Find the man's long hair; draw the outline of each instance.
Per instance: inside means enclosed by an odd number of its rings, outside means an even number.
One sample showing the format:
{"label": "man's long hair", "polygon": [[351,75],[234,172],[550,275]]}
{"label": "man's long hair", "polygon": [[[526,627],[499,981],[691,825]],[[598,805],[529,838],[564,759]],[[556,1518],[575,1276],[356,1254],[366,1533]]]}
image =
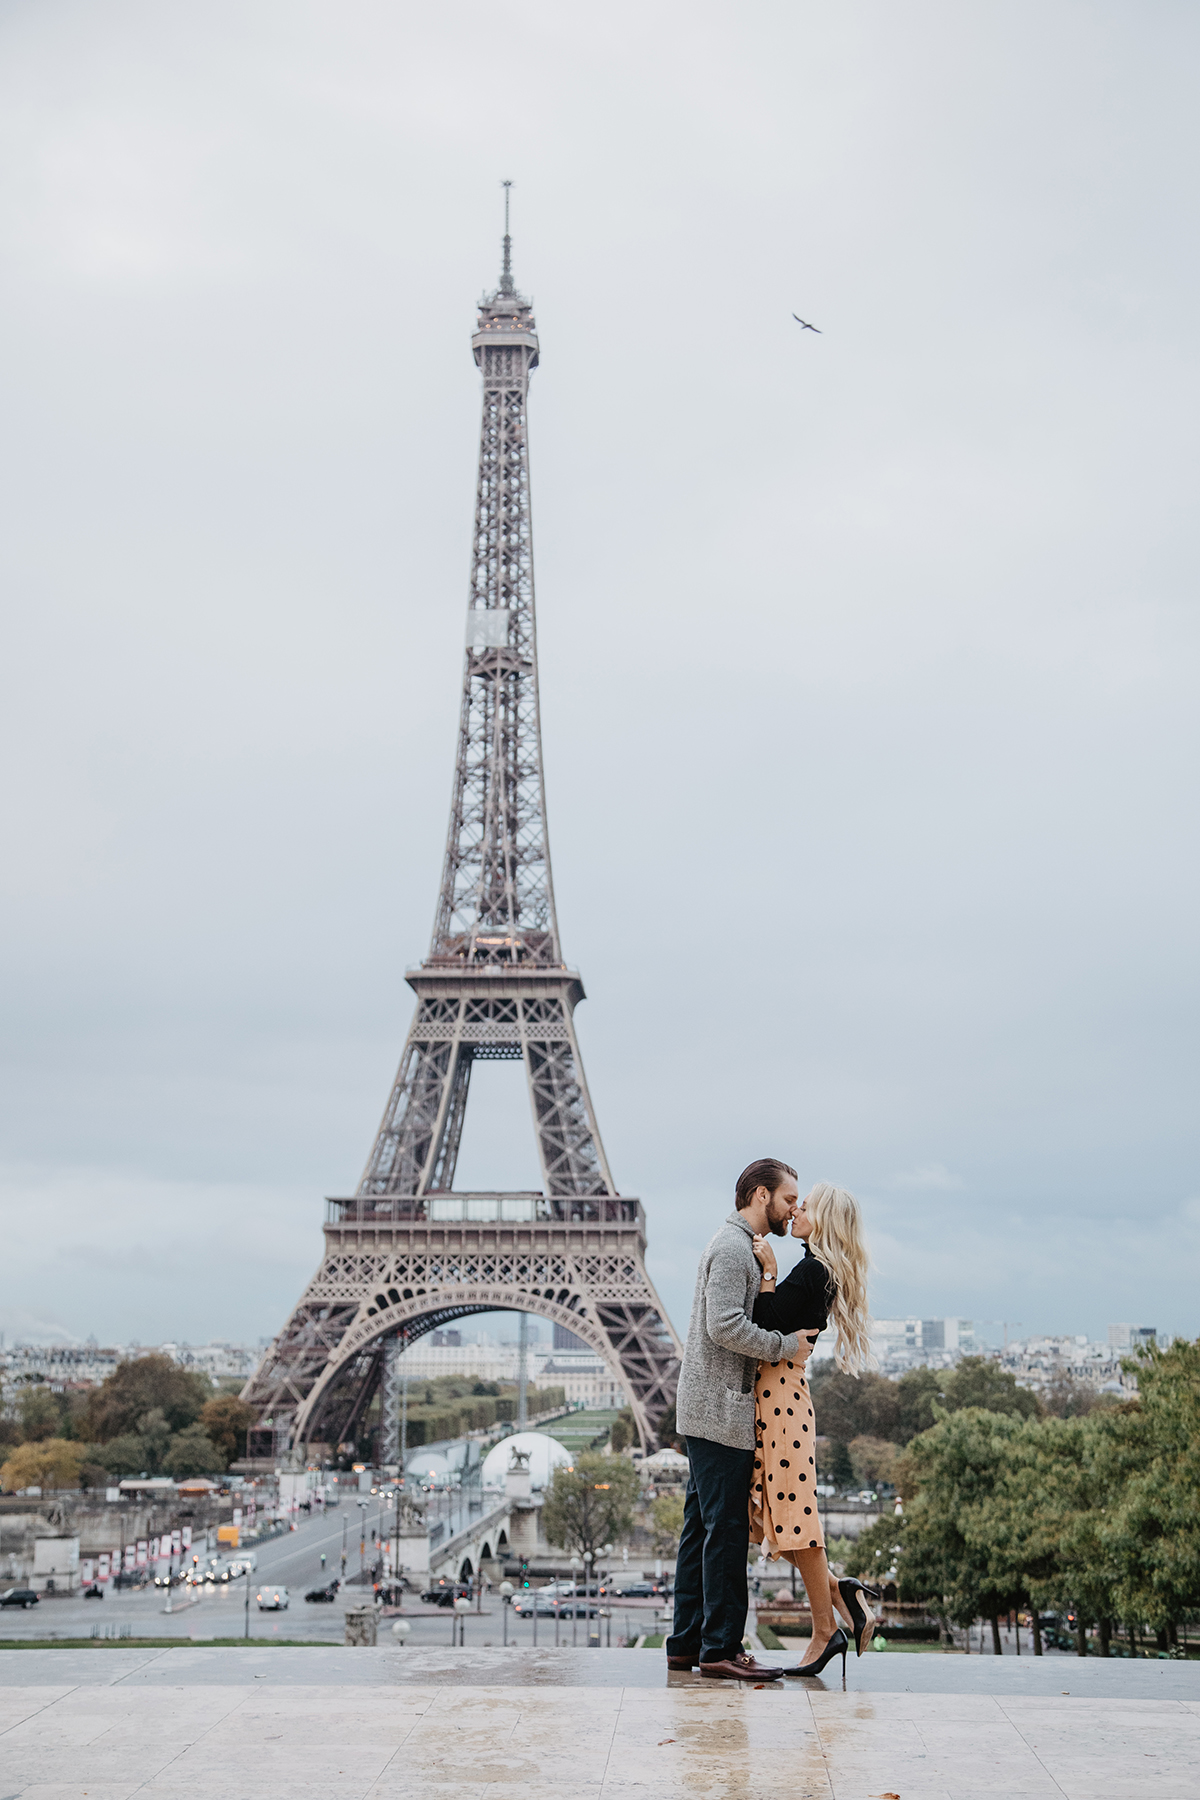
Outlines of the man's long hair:
{"label": "man's long hair", "polygon": [[866,1282],[870,1258],[864,1238],[860,1206],[853,1194],[828,1182],[818,1182],[806,1197],[805,1209],[814,1226],[808,1240],[810,1252],[827,1268],[834,1291],[829,1313],[836,1332],[836,1362],[843,1371],[856,1374],[874,1364],[868,1334],[869,1314]]}
{"label": "man's long hair", "polygon": [[797,1179],[796,1170],[775,1158],[762,1158],[753,1162],[742,1172],[737,1181],[735,1191],[735,1203],[738,1211],[744,1210],[750,1203],[758,1187],[766,1187],[772,1196],[787,1177]]}

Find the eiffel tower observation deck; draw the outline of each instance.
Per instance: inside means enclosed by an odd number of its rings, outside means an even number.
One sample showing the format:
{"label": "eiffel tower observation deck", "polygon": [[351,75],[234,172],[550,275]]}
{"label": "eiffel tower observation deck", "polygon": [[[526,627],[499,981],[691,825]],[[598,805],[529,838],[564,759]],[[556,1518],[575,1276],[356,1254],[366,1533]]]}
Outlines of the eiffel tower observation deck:
{"label": "eiffel tower observation deck", "polygon": [[[644,1448],[653,1447],[662,1415],[674,1398],[681,1347],[647,1273],[645,1216],[640,1200],[616,1192],[587,1086],[573,1020],[584,985],[563,957],[555,905],[546,818],[539,705],[528,441],[528,393],[540,350],[532,307],[513,284],[507,192],[500,284],[481,300],[471,347],[482,377],[482,414],[458,739],[443,873],[429,954],[406,975],[418,1002],[383,1118],[354,1196],[328,1200],[323,1262],[243,1395],[259,1413],[258,1445],[280,1452],[366,1440],[378,1399],[381,1461],[394,1460],[396,1353],[429,1331],[473,1313],[507,1310],[535,1314],[567,1328],[603,1357],[624,1388]],[[462,1192],[453,1187],[474,1063],[504,1058],[524,1063],[542,1180],[538,1193]]]}

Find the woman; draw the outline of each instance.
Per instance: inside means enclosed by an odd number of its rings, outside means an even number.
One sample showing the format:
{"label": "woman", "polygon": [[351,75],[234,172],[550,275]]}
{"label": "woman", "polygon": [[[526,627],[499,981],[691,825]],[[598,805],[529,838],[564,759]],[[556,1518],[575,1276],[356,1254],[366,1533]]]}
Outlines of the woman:
{"label": "woman", "polygon": [[[864,1595],[879,1599],[878,1592],[853,1579],[835,1581],[828,1568],[816,1491],[815,1421],[803,1364],[762,1362],[756,1382],[756,1454],[750,1501],[751,1541],[762,1544],[768,1555],[789,1561],[799,1569],[809,1599],[813,1628],[809,1650],[802,1663],[784,1674],[816,1675],[840,1653],[845,1677],[846,1635],[837,1625],[835,1610],[847,1620],[860,1656],[871,1641],[876,1620],[865,1604]],[[841,1370],[855,1374],[870,1363],[866,1277],[868,1262],[858,1202],[847,1190],[819,1182],[800,1204],[791,1224],[792,1235],[805,1242],[805,1256],[777,1287],[777,1261],[768,1238],[754,1236],[754,1253],[764,1271],[752,1319],[766,1329],[803,1333],[813,1345],[831,1317],[836,1331],[836,1360]]]}

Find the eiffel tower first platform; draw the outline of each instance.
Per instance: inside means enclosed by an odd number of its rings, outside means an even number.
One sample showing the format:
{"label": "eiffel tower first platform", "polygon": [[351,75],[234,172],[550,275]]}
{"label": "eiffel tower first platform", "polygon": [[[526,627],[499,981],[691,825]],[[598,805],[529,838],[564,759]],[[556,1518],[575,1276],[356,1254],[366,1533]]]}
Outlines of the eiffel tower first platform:
{"label": "eiffel tower first platform", "polygon": [[[547,838],[538,692],[527,422],[528,387],[540,352],[531,305],[513,286],[507,198],[500,286],[482,300],[472,345],[484,389],[459,735],[444,868],[430,953],[407,977],[418,1003],[382,1122],[354,1197],[328,1200],[323,1263],[244,1392],[276,1453],[362,1438],[368,1406],[383,1384],[383,1413],[393,1410],[396,1352],[430,1330],[474,1313],[505,1309],[536,1314],[568,1329],[600,1354],[623,1386],[644,1448],[653,1447],[660,1418],[674,1398],[681,1347],[647,1273],[645,1215],[639,1200],[616,1193],[583,1072],[573,1015],[585,989],[561,952]],[[524,1062],[544,1188],[538,1193],[460,1192],[452,1188],[473,1064],[498,1058]]]}

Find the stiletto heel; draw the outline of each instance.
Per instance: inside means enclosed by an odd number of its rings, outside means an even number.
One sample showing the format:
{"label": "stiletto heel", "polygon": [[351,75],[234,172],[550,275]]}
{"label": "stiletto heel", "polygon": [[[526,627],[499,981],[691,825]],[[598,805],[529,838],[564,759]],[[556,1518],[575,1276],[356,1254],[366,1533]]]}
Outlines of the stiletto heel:
{"label": "stiletto heel", "polygon": [[880,1591],[856,1579],[846,1578],[838,1580],[838,1587],[853,1624],[856,1652],[860,1657],[872,1640],[877,1621],[873,1613],[869,1612],[859,1596],[864,1594],[877,1601],[883,1598]]}
{"label": "stiletto heel", "polygon": [[848,1647],[848,1640],[844,1631],[839,1626],[834,1632],[820,1656],[809,1663],[783,1669],[784,1676],[793,1677],[807,1677],[820,1675],[833,1656],[841,1655],[842,1661],[843,1686],[846,1678],[846,1658]]}

